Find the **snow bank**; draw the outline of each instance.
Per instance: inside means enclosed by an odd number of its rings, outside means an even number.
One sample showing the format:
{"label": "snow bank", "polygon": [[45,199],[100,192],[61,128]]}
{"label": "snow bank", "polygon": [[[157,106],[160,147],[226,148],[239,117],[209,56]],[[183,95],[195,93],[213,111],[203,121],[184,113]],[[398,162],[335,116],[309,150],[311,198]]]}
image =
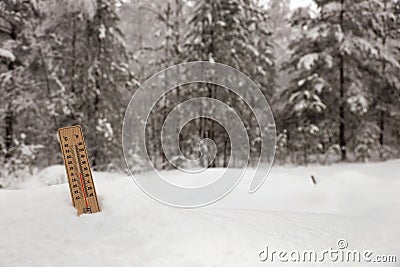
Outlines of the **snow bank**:
{"label": "snow bank", "polygon": [[[185,210],[168,207],[152,200],[138,189],[131,178],[121,175],[102,173],[93,173],[102,212],[96,214],[77,216],[71,202],[67,184],[38,187],[20,190],[0,190],[0,266],[208,266],[271,266],[270,262],[259,262],[258,254],[267,245],[272,249],[301,250],[313,249],[319,251],[335,246],[338,238],[346,238],[350,249],[369,249],[375,253],[395,255],[400,259],[400,196],[400,180],[397,173],[400,161],[364,165],[346,164],[324,167],[274,168],[265,185],[255,194],[247,195],[250,177],[246,177],[232,193],[220,202],[208,207],[194,210]],[[50,181],[62,171],[57,165],[43,174],[41,180]],[[176,172],[170,172],[169,180],[175,183],[198,183],[199,181],[183,181]],[[377,266],[364,263],[328,263],[323,266]],[[212,181],[218,170],[210,170],[204,173],[206,181]],[[310,177],[311,173],[315,176],[318,184],[313,186]],[[388,264],[378,266],[397,266]],[[306,266],[318,266],[314,263]],[[272,266],[280,266],[274,262]],[[285,262],[283,266],[291,265]]]}

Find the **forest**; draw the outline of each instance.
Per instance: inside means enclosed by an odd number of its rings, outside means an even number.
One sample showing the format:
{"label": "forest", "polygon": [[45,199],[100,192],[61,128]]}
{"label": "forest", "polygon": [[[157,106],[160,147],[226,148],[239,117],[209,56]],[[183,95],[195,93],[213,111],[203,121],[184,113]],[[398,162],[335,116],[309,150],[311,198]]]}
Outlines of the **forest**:
{"label": "forest", "polygon": [[[290,0],[163,0],[157,1],[135,0],[1,0],[0,5],[0,163],[0,180],[6,177],[18,178],[51,165],[63,163],[57,133],[58,128],[70,125],[82,125],[90,156],[91,167],[95,170],[122,171],[126,169],[121,145],[122,126],[125,110],[131,97],[144,81],[160,70],[183,62],[202,61],[222,63],[237,69],[253,80],[266,97],[273,112],[276,126],[276,150],[274,163],[285,165],[331,164],[337,162],[383,161],[400,157],[400,0],[310,0],[308,5],[294,9]],[[246,127],[251,147],[250,163],[258,154],[260,130],[249,107],[239,99],[222,88],[212,85],[199,83],[175,88],[161,99],[154,108],[146,123],[146,147],[156,169],[168,169],[172,167],[166,159],[160,142],[160,132],[167,115],[179,103],[195,97],[215,98],[229,105],[239,113]],[[205,138],[214,140],[218,152],[211,167],[225,167],[230,154],[229,136],[220,125],[206,118],[199,118],[190,122],[179,134],[180,148],[186,157],[195,158],[199,152],[196,148],[198,141]],[[137,158],[138,172],[142,159]]]}

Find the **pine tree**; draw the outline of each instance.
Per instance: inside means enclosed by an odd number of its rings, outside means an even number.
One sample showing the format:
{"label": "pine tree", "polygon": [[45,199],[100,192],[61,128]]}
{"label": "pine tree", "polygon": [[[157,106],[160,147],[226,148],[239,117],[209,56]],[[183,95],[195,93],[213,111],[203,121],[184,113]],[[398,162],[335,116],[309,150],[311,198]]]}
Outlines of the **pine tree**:
{"label": "pine tree", "polygon": [[265,10],[252,1],[242,0],[227,0],[217,1],[203,0],[197,2],[192,16],[190,17],[188,33],[186,37],[186,60],[198,60],[223,63],[239,69],[249,76],[264,90],[266,95],[271,96],[273,92],[273,86],[274,60],[270,38],[269,21]]}
{"label": "pine tree", "polygon": [[[266,11],[253,1],[241,0],[226,0],[218,1],[202,0],[195,3],[193,14],[189,20],[188,30],[185,39],[185,58],[189,61],[196,60],[223,63],[238,69],[250,77],[263,91],[266,96],[273,95],[274,66],[270,36],[269,23]],[[198,95],[219,99],[241,110],[243,120],[248,124],[250,139],[255,143],[257,128],[250,110],[241,102],[214,85],[205,84],[193,90]],[[217,125],[209,120],[202,118],[198,121],[198,127],[200,138],[212,138],[218,145],[218,151],[225,151],[222,158],[227,158],[226,151],[230,148],[223,144],[227,143],[223,134],[217,134],[221,138],[217,140],[216,129]],[[253,145],[254,153],[256,153],[258,145]],[[216,165],[215,161],[212,166]]]}
{"label": "pine tree", "polygon": [[20,118],[27,115],[26,111],[30,105],[37,107],[30,98],[32,96],[28,89],[32,82],[31,76],[26,71],[26,67],[32,63],[32,57],[28,54],[32,46],[32,24],[38,18],[37,8],[32,1],[6,1],[0,3],[0,83],[1,89],[0,114],[3,124],[0,141],[0,160],[3,167],[1,171],[6,171],[5,175],[0,172],[0,177],[3,176],[17,176],[26,171],[31,171],[32,160],[35,158],[36,146],[30,146],[26,131],[30,130],[23,127],[24,120]]}
{"label": "pine tree", "polygon": [[[86,6],[75,1],[64,0],[37,6],[35,10],[35,18],[29,20],[29,27],[21,54],[26,62],[21,68],[23,76],[23,87],[15,92],[24,93],[24,97],[21,101],[21,109],[14,105],[13,110],[19,110],[18,119],[18,125],[27,136],[25,143],[35,145],[46,145],[46,149],[37,155],[37,160],[41,166],[60,163],[61,159],[57,137],[57,129],[68,125],[79,124],[83,126],[93,166],[100,169],[106,168],[117,159],[122,158],[120,139],[124,109],[131,91],[136,87],[137,83],[129,69],[129,55],[124,44],[123,36],[118,27],[118,17],[117,2],[113,0],[98,0],[95,5]],[[12,77],[20,77],[14,73]],[[13,103],[19,100],[14,98]]]}
{"label": "pine tree", "polygon": [[288,73],[282,69],[283,63],[290,59],[290,55],[289,44],[296,36],[296,31],[290,26],[289,22],[289,18],[291,13],[290,6],[290,0],[272,0],[268,2],[268,14],[270,18],[270,24],[272,34],[271,37],[276,57],[276,61],[275,59],[277,73],[276,82],[276,91],[280,91],[287,86],[289,81],[287,80]]}
{"label": "pine tree", "polygon": [[[384,157],[385,147],[385,132],[387,132],[387,128],[393,127],[390,122],[395,118],[396,108],[398,111],[398,100],[400,97],[400,80],[397,74],[400,72],[400,30],[398,26],[395,11],[395,1],[383,0],[374,2],[374,14],[369,20],[369,24],[374,33],[374,37],[377,38],[377,44],[378,56],[371,62],[378,71],[373,73],[374,78],[373,81],[374,87],[372,105],[376,108],[371,115],[377,118],[376,123],[379,128],[380,157]],[[399,126],[394,125],[395,128]]]}
{"label": "pine tree", "polygon": [[[341,160],[347,159],[348,139],[350,138],[351,128],[361,127],[360,120],[364,119],[363,115],[367,112],[371,102],[372,89],[369,83],[371,75],[378,72],[376,66],[369,65],[370,61],[379,59],[385,50],[377,39],[376,35],[368,25],[370,18],[374,16],[376,6],[369,1],[363,0],[352,1],[342,0],[315,0],[319,12],[314,17],[305,9],[298,9],[293,15],[291,21],[292,25],[303,29],[303,34],[300,39],[292,42],[293,55],[286,68],[298,73],[296,74],[293,84],[297,84],[299,89],[303,84],[298,81],[311,80],[313,76],[321,80],[327,90],[321,93],[322,103],[326,106],[325,117],[332,125],[336,125],[339,130],[337,134],[338,143],[341,149]],[[386,55],[383,61],[390,61],[390,56]]]}
{"label": "pine tree", "polygon": [[86,67],[88,72],[88,81],[82,89],[84,98],[81,100],[80,109],[86,111],[80,119],[93,134],[88,141],[88,145],[91,146],[93,153],[93,160],[92,165],[102,168],[108,164],[118,155],[121,149],[120,140],[122,124],[122,118],[124,111],[124,102],[123,95],[126,91],[134,89],[133,77],[129,69],[128,61],[128,57],[123,39],[123,35],[118,26],[119,18],[117,12],[116,1],[110,0],[96,0],[96,11],[92,21],[88,22],[86,31],[87,41],[87,45],[94,50],[86,55],[88,64]]}

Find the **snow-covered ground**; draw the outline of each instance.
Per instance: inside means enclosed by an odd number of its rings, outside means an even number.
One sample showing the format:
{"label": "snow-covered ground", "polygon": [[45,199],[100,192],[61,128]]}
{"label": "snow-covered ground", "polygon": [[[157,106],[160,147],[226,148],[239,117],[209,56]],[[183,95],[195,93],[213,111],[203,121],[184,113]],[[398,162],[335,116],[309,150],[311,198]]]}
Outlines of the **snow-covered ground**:
{"label": "snow-covered ground", "polygon": [[[247,192],[251,177],[247,176],[232,193],[219,202],[207,207],[196,209],[179,209],[166,206],[151,199],[139,190],[131,178],[124,175],[104,173],[93,173],[102,212],[78,217],[72,205],[67,184],[57,184],[65,180],[63,166],[52,166],[33,179],[23,184],[19,190],[0,190],[0,266],[180,266],[308,266],[400,266],[400,160],[382,163],[358,164],[344,164],[328,166],[302,167],[274,167],[264,186],[256,193],[249,196]],[[349,249],[362,251],[369,250],[376,255],[397,255],[397,263],[353,263],[345,262],[301,263],[260,262],[259,254],[263,249],[294,251],[314,250],[318,253],[330,248],[338,249],[337,244],[338,239],[346,239]],[[165,173],[173,183],[193,184],[199,181],[182,180],[176,170]],[[201,175],[202,179],[212,181],[222,170],[210,169]],[[310,174],[315,176],[318,185],[312,185]]]}

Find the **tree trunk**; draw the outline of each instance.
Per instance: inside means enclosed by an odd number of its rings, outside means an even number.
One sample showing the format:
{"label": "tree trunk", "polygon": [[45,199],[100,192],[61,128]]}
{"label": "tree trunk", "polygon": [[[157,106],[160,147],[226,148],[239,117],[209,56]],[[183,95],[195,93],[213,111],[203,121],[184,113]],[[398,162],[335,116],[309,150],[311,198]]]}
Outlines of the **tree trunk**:
{"label": "tree trunk", "polygon": [[[209,126],[208,129],[206,136],[207,135],[206,137],[215,141],[214,138],[215,137],[214,132],[215,132],[214,125],[214,121],[210,119],[206,120],[206,123],[207,121]],[[215,89],[216,89],[214,85],[208,85],[209,94],[208,95],[209,98],[215,98]],[[216,167],[216,162],[217,156],[216,156],[212,163],[211,162],[210,167]]]}
{"label": "tree trunk", "polygon": [[[210,56],[214,57],[214,34],[214,30],[212,27],[211,36],[211,41],[208,48],[208,59]],[[214,133],[215,131],[214,126],[214,122],[211,120],[207,120],[209,121],[208,138],[209,138],[215,141],[214,138]],[[214,99],[216,98],[216,89],[215,85],[207,84],[208,89],[209,93],[208,97]],[[215,11],[216,12],[214,5],[212,5],[212,15],[213,21],[216,17]],[[217,155],[210,165],[210,167],[216,167],[216,161]]]}
{"label": "tree trunk", "polygon": [[[97,162],[99,162],[98,157],[99,159],[99,153],[98,148],[96,145],[93,150],[93,156],[92,165],[93,169],[96,169],[99,163]],[[100,99],[98,94],[96,94],[96,96],[94,100],[94,107],[95,113],[96,115],[99,111],[99,105]],[[100,85],[99,87],[98,82],[96,82],[97,84],[97,89],[100,90]]]}
{"label": "tree trunk", "polygon": [[[166,119],[168,114],[167,113],[167,100],[168,94],[163,95],[163,103],[161,108],[162,110],[162,115],[160,125],[161,125],[160,130],[159,154],[161,158],[161,169],[165,169],[166,159],[166,157],[164,153],[162,144],[161,137],[162,126]],[[167,68],[173,61],[170,56],[170,37],[168,34],[165,39],[165,60],[164,67]],[[170,16],[172,12],[170,3],[168,3],[165,18],[165,23],[166,31],[169,32],[170,26]],[[169,84],[169,80],[168,73],[167,71],[165,78],[165,86],[166,88]]]}
{"label": "tree trunk", "polygon": [[224,162],[223,163],[223,167],[226,168],[227,166],[227,156],[228,142],[228,138],[225,138],[224,145],[224,153],[223,155],[224,159],[223,157]]}
{"label": "tree trunk", "polygon": [[[104,86],[106,86],[103,79],[103,75],[96,72],[95,77],[95,85],[97,92],[95,92],[95,96],[93,100],[93,106],[94,114],[98,114],[100,111],[99,107],[100,101],[100,95]],[[102,54],[104,53],[103,48],[103,41],[101,37],[97,34],[97,52],[95,56],[101,66],[102,64]],[[92,149],[93,153],[92,167],[95,171],[100,163],[99,156],[99,148],[96,144]],[[97,20],[96,24],[101,26],[102,21],[103,11],[102,0],[96,0],[97,6]],[[96,117],[94,117],[94,127],[96,127],[98,122]],[[95,32],[91,33],[95,35]]]}
{"label": "tree trunk", "polygon": [[[346,139],[345,132],[346,134],[345,122],[345,104],[346,106],[345,96],[346,94],[344,84],[344,56],[340,54],[340,77],[339,79],[340,83],[339,116],[339,143],[341,150],[341,157],[342,161],[347,159],[346,150]],[[341,0],[341,7],[342,9],[340,15],[340,20],[342,31],[343,32],[344,32],[343,28],[344,22],[343,24],[344,16],[344,0]]]}
{"label": "tree trunk", "polygon": [[346,144],[345,129],[346,131],[345,124],[345,98],[344,77],[344,61],[343,56],[340,56],[340,92],[339,119],[339,125],[340,123],[339,130],[339,143],[341,150],[341,156],[342,160],[346,160],[347,157],[346,152]]}
{"label": "tree trunk", "polygon": [[[4,122],[4,129],[5,139],[4,137],[5,145],[5,160],[6,160],[12,156],[11,153],[12,148],[13,144],[14,119],[13,106],[13,100],[12,96],[10,96],[11,90],[9,86],[7,89],[7,95],[10,97],[9,102],[7,109],[5,113]],[[16,28],[14,27],[13,26],[10,33],[10,37],[14,40],[16,40],[17,36]],[[7,67],[9,71],[13,71],[15,68],[14,62],[10,61]]]}
{"label": "tree trunk", "polygon": [[13,127],[14,115],[12,110],[11,109],[11,105],[9,105],[8,109],[5,114],[4,120],[5,130],[5,150],[6,148],[5,158],[7,159],[11,157],[11,150],[13,143]]}
{"label": "tree trunk", "polygon": [[380,131],[379,142],[381,146],[384,145],[384,138],[385,122],[385,114],[384,110],[380,110],[380,114],[379,125]]}
{"label": "tree trunk", "polygon": [[398,157],[400,157],[400,130],[397,130],[397,141],[398,153]]}
{"label": "tree trunk", "polygon": [[[180,15],[182,7],[182,5],[181,0],[175,0],[175,22],[174,26],[175,30],[175,57],[177,57],[175,63],[176,64],[180,63],[180,49],[179,51],[180,43]],[[176,88],[177,103],[178,102],[179,104],[180,100],[180,89],[178,85]],[[177,75],[180,75],[179,71],[179,67],[177,67]]]}
{"label": "tree trunk", "polygon": [[72,19],[72,41],[71,45],[72,51],[72,61],[71,78],[70,76],[71,82],[71,91],[74,95],[75,91],[75,84],[76,66],[76,15],[74,12]]}
{"label": "tree trunk", "polygon": [[[384,140],[385,120],[385,112],[384,108],[381,108],[379,116],[379,127],[380,129],[379,142],[381,146],[384,144]],[[384,21],[383,26],[383,31],[382,44],[384,48],[386,45],[386,21]],[[386,72],[386,65],[385,60],[382,60],[382,76],[384,76]],[[387,1],[385,0],[384,3],[384,12],[388,11],[387,10]],[[382,152],[381,150],[380,155],[382,158]],[[383,86],[385,86],[384,88],[386,89],[386,85]]]}

